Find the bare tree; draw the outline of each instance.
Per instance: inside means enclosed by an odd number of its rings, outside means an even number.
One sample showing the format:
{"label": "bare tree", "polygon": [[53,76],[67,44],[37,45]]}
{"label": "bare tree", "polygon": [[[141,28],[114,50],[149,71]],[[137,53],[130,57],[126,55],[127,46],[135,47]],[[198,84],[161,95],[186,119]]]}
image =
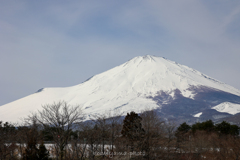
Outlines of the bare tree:
{"label": "bare tree", "polygon": [[107,122],[107,116],[105,115],[98,115],[96,120],[93,120],[99,131],[99,136],[101,143],[101,150],[102,156],[104,159],[105,155],[105,146],[107,142],[108,137],[110,136],[109,133],[109,126]]}
{"label": "bare tree", "polygon": [[71,135],[71,142],[69,145],[68,143],[67,152],[68,155],[67,155],[66,159],[71,160],[77,160],[75,159],[81,160],[85,159],[88,154],[87,149],[88,149],[87,138],[89,135],[89,133],[86,133],[91,125],[88,124],[90,123],[85,122],[83,122],[77,125],[78,129]]}
{"label": "bare tree", "polygon": [[42,106],[42,110],[38,111],[38,113],[34,114],[28,118],[33,119],[38,123],[46,130],[50,133],[53,138],[53,140],[55,143],[56,154],[56,158],[62,160],[64,156],[64,151],[70,137],[71,132],[74,128],[77,123],[81,122],[82,118],[82,111],[79,105],[73,106],[72,106],[68,104],[64,101],[59,101],[61,102],[50,104],[49,104]]}
{"label": "bare tree", "polygon": [[18,145],[18,153],[20,157],[23,157],[24,156],[27,140],[28,137],[26,137],[27,134],[25,133],[29,132],[29,128],[26,126],[22,124],[21,127],[19,124],[18,129],[16,135],[16,141]]}
{"label": "bare tree", "polygon": [[99,132],[98,133],[100,138],[101,144],[101,151],[103,159],[105,157],[106,147],[105,147],[107,143],[110,144],[110,148],[107,147],[112,154],[113,154],[114,150],[114,144],[116,137],[121,135],[122,124],[121,117],[121,113],[120,113],[116,110],[112,111],[109,111],[104,114],[100,115],[96,115],[96,119],[94,119],[92,120],[94,124],[98,127]]}
{"label": "bare tree", "polygon": [[115,111],[110,111],[108,114],[108,119],[110,131],[110,140],[109,138],[111,147],[110,149],[112,153],[114,151],[114,147],[116,138],[120,136],[121,134],[122,125],[123,121],[121,118],[122,114],[117,110],[113,110]]}
{"label": "bare tree", "polygon": [[159,148],[161,147],[161,144],[159,143],[163,137],[163,125],[164,121],[161,120],[157,114],[156,110],[144,110],[140,115],[142,118],[142,125],[145,131],[144,141],[142,143],[142,149],[146,152],[145,154],[145,158],[148,159],[159,158],[160,154]]}
{"label": "bare tree", "polygon": [[164,125],[165,138],[163,146],[164,145],[166,148],[166,154],[164,159],[173,159],[173,156],[175,155],[171,154],[175,152],[175,139],[176,141],[175,137],[176,123],[173,121],[167,121],[169,122],[165,122]]}
{"label": "bare tree", "polygon": [[99,152],[100,145],[101,141],[100,140],[101,138],[100,133],[101,131],[99,127],[92,121],[86,121],[88,122],[83,122],[83,123],[79,125],[80,130],[79,135],[80,136],[83,143],[81,146],[82,146],[80,153],[82,158],[86,151],[89,151],[88,158],[92,160],[95,158],[95,152]]}

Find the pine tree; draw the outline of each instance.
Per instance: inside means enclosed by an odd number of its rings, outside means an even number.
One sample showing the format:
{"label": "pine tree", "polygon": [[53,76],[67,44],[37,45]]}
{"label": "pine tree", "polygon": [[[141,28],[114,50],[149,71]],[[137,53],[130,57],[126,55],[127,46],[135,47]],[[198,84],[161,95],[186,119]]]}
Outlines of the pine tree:
{"label": "pine tree", "polygon": [[191,129],[191,126],[190,126],[185,122],[183,123],[177,128],[177,132],[181,132],[186,133]]}
{"label": "pine tree", "polygon": [[130,143],[131,149],[132,152],[134,148],[134,142],[139,141],[144,137],[145,133],[144,128],[143,130],[141,122],[142,118],[139,115],[134,112],[130,112],[130,115],[128,112],[127,114],[126,118],[125,116],[123,127],[121,132],[122,136],[128,139]]}
{"label": "pine tree", "polygon": [[42,142],[39,147],[38,154],[38,156],[39,160],[49,160],[49,153],[44,144],[42,143],[44,142]]}
{"label": "pine tree", "polygon": [[177,139],[177,145],[181,145],[179,144],[181,143],[188,140],[189,138],[189,131],[191,130],[191,126],[190,126],[185,122],[181,124],[177,129],[175,133],[175,135]]}
{"label": "pine tree", "polygon": [[26,160],[38,160],[38,151],[37,146],[36,148],[37,143],[36,139],[33,137],[31,137],[27,144],[27,148],[25,149],[25,153],[23,159]]}
{"label": "pine tree", "polygon": [[225,134],[225,135],[229,134],[237,136],[238,134],[239,136],[239,127],[235,125],[231,125],[231,124],[225,121],[222,122],[216,125],[217,132],[218,130],[220,134]]}

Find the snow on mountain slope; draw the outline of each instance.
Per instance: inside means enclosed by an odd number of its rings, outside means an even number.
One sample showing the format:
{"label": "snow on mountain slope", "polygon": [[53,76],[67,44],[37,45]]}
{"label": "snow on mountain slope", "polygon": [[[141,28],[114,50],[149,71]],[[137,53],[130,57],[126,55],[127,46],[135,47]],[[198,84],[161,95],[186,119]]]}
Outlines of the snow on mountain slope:
{"label": "snow on mountain slope", "polygon": [[192,116],[195,117],[199,117],[203,114],[202,113],[203,112],[198,113]]}
{"label": "snow on mountain slope", "polygon": [[218,111],[219,112],[223,112],[228,113],[234,115],[238,113],[240,113],[240,104],[236,104],[228,102],[223,102],[225,103],[222,103],[214,107],[211,108],[214,109]]}
{"label": "snow on mountain slope", "polygon": [[90,79],[78,85],[64,88],[45,88],[36,93],[2,106],[0,106],[0,120],[7,121],[18,121],[20,117],[26,117],[31,112],[41,109],[41,106],[45,104],[50,104],[58,101],[63,100],[73,105],[78,104],[81,106],[88,119],[96,114],[101,114],[109,111],[110,110],[118,110],[118,112],[125,113],[132,111],[139,112],[147,107],[150,108],[155,108],[159,107],[154,100],[147,97],[156,95],[160,90],[169,93],[174,99],[174,94],[171,93],[175,89],[179,89],[184,96],[194,99],[194,95],[188,88],[192,86],[206,86],[210,87],[237,95],[240,95],[240,91],[228,85],[218,81],[188,67],[166,59],[165,58],[146,55],[148,56],[142,56],[136,57],[121,65],[100,74],[94,76]]}

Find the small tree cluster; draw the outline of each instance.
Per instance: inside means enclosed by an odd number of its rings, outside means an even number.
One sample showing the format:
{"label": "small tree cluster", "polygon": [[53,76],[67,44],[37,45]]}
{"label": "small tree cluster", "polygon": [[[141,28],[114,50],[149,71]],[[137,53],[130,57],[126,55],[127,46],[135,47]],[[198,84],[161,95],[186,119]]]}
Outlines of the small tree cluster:
{"label": "small tree cluster", "polygon": [[[49,151],[48,151],[43,143],[43,136],[39,127],[36,123],[36,121],[33,121],[31,125],[26,129],[24,133],[26,138],[25,138],[27,146],[26,145],[25,151],[22,158],[24,160],[49,160]],[[40,146],[39,144],[40,141]]]}
{"label": "small tree cluster", "polygon": [[16,131],[15,126],[7,122],[3,123],[4,122],[0,121],[0,160],[9,159],[16,159],[17,157],[15,151],[17,147],[15,142],[16,140]]}
{"label": "small tree cluster", "polygon": [[197,122],[191,126],[183,122],[177,129],[175,134],[177,139],[176,143],[176,147],[178,151],[183,159],[201,159],[201,157],[205,157],[207,159],[238,159],[240,154],[240,150],[237,146],[240,144],[240,140],[238,136],[239,134],[239,127],[235,125],[231,125],[231,124],[224,121],[220,123],[215,124],[210,120],[203,122]]}
{"label": "small tree cluster", "polygon": [[190,126],[184,122],[184,123],[180,125],[177,129],[177,133],[185,133],[191,130],[193,134],[194,133],[197,131],[205,131],[209,133],[214,132],[216,132],[220,134],[221,135],[231,135],[235,136],[239,135],[239,130],[240,128],[236,125],[232,125],[229,123],[225,121],[222,122],[217,124],[214,124],[212,120],[207,120],[209,121],[200,122],[202,123],[198,122],[196,123],[191,126]]}

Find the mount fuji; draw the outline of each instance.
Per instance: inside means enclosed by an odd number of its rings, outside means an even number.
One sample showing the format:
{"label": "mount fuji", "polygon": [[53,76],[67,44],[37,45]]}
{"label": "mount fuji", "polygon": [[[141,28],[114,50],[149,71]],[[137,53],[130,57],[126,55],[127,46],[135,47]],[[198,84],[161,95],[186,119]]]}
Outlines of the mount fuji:
{"label": "mount fuji", "polygon": [[116,111],[125,115],[127,112],[134,111],[138,113],[147,109],[155,109],[162,118],[167,119],[176,119],[180,122],[181,121],[193,122],[197,120],[201,120],[212,119],[216,121],[235,115],[240,114],[240,90],[226,84],[210,77],[193,69],[161,57],[147,55],[136,57],[121,65],[100,74],[94,76],[82,83],[74,86],[63,88],[44,88],[28,96],[4,105],[0,106],[0,121],[18,122],[22,118],[26,117],[31,113],[41,109],[42,105],[49,104],[63,100],[72,105],[81,105],[86,120],[94,118],[98,114],[103,114],[112,111]]}

